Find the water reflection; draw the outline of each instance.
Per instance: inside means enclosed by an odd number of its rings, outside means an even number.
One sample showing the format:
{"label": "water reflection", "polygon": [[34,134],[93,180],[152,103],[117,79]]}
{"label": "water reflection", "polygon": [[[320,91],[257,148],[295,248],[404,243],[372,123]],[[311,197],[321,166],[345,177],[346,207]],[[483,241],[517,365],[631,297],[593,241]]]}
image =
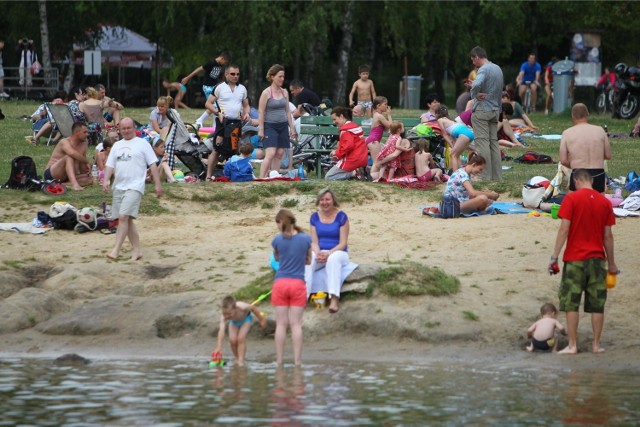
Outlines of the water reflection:
{"label": "water reflection", "polygon": [[78,367],[55,367],[48,360],[29,359],[2,359],[0,363],[0,426],[21,424],[44,425],[111,425],[134,426],[163,425],[179,426],[200,425],[269,425],[276,426],[331,425],[443,425],[448,426],[471,425],[635,425],[640,417],[640,396],[634,390],[640,375],[637,371],[623,372],[583,370],[490,368],[486,369],[442,365],[432,366],[400,366],[373,364],[338,364],[277,368],[272,364],[249,364],[247,368],[231,367],[208,369],[205,362],[163,361],[109,361]]}

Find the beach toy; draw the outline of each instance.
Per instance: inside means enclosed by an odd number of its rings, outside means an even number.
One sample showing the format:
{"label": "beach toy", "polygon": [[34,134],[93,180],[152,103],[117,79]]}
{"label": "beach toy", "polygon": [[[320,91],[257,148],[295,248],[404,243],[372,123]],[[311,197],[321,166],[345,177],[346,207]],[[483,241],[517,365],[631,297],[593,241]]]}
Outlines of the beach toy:
{"label": "beach toy", "polygon": [[551,217],[554,219],[558,219],[558,213],[560,206],[559,204],[553,203],[551,207]]}
{"label": "beach toy", "polygon": [[205,138],[215,131],[215,128],[213,127],[201,127],[198,129],[198,133],[201,137]]}
{"label": "beach toy", "polygon": [[256,300],[252,302],[252,305],[256,305],[270,295],[272,291],[270,289],[269,291],[259,296]]}
{"label": "beach toy", "polygon": [[617,280],[617,274],[619,273],[612,274],[614,273],[607,272],[606,277],[606,285],[607,289],[611,289],[615,288]]}
{"label": "beach toy", "polygon": [[180,170],[176,170],[178,169],[174,170],[173,169],[172,173],[175,179],[178,180],[184,180],[185,176],[183,172]]}
{"label": "beach toy", "polygon": [[269,263],[272,269],[276,272],[278,271],[279,267],[279,262],[275,260],[275,257],[273,253],[271,253],[270,259]]}
{"label": "beach toy", "polygon": [[222,367],[225,365],[225,361],[222,358],[221,352],[215,352],[215,351],[211,353],[211,360],[209,363],[209,367],[211,368],[218,367]]}
{"label": "beach toy", "polygon": [[311,295],[311,299],[312,301],[318,309],[323,308],[326,302],[327,294],[327,293],[321,291]]}

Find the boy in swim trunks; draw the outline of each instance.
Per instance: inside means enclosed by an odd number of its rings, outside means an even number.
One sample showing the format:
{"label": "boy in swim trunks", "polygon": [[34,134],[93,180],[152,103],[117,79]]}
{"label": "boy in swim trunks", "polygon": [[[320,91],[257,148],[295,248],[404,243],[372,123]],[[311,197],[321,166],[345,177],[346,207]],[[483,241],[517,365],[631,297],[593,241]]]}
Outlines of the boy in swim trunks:
{"label": "boy in swim trunks", "polygon": [[263,330],[266,326],[266,320],[256,306],[243,302],[237,301],[231,296],[226,296],[222,302],[222,313],[220,319],[220,323],[217,340],[217,348],[213,351],[217,353],[221,352],[227,324],[228,323],[230,346],[235,358],[238,366],[244,366],[246,353],[246,344],[247,336],[252,325],[252,321],[254,316],[258,319],[259,325]]}
{"label": "boy in swim trunks", "polygon": [[556,352],[557,344],[556,331],[561,333],[566,334],[565,328],[557,319],[557,309],[552,303],[546,303],[540,308],[541,318],[528,328],[527,335],[531,340],[530,345],[526,347],[526,351],[533,352],[534,350],[545,351],[551,351]]}
{"label": "boy in swim trunks", "polygon": [[[370,68],[366,65],[360,65],[358,71],[360,78],[354,82],[349,97],[350,105],[353,109],[354,116],[362,116],[366,115],[369,119],[372,115],[372,111],[373,99],[377,96],[374,86],[373,81],[369,79]],[[357,99],[354,99],[354,95],[356,95]]]}

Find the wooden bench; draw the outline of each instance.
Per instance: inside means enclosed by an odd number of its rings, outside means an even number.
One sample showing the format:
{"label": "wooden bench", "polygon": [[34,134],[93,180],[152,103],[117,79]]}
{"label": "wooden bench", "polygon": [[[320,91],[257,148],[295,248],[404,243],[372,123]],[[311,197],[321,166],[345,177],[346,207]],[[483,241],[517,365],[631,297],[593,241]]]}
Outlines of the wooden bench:
{"label": "wooden bench", "polygon": [[[301,150],[304,152],[310,152],[322,154],[327,154],[332,150],[320,148],[322,137],[339,135],[339,131],[338,127],[334,125],[331,117],[327,116],[302,116],[300,131],[301,135],[310,135],[314,136],[314,148]],[[392,118],[401,122],[405,125],[405,129],[409,129],[421,123],[419,118]],[[364,132],[365,138],[370,134],[371,127],[370,124],[366,125],[362,125],[362,120],[368,120],[367,118],[357,117],[353,121],[361,126]],[[318,156],[316,169],[318,178],[322,178],[321,161],[320,156]],[[388,136],[388,132],[385,131],[384,136]]]}

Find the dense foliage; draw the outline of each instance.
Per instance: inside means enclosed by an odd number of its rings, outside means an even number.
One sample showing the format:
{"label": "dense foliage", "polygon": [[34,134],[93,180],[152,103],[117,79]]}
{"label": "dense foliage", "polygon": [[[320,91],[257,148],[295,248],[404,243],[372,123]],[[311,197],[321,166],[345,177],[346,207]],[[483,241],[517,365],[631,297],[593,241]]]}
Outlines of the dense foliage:
{"label": "dense foliage", "polygon": [[634,22],[640,7],[639,2],[603,1],[455,1],[278,1],[274,2],[258,1],[172,1],[142,2],[118,0],[107,1],[41,1],[0,1],[0,38],[6,39],[5,64],[10,65],[18,59],[10,54],[16,41],[25,36],[33,38],[39,51],[42,44],[39,5],[46,4],[51,55],[65,56],[74,42],[83,39],[87,31],[102,23],[123,25],[144,35],[164,47],[173,57],[175,67],[164,72],[171,78],[186,74],[221,49],[228,49],[250,83],[249,90],[253,96],[262,85],[264,72],[273,63],[285,63],[289,78],[300,78],[323,95],[344,102],[360,63],[371,63],[378,92],[392,95],[398,93],[398,82],[405,71],[405,56],[408,74],[424,76],[424,85],[443,93],[445,74],[458,85],[471,68],[467,53],[474,45],[486,47],[491,59],[504,67],[507,79],[515,78],[516,68],[532,49],[537,51],[542,64],[554,55],[562,58],[568,54],[573,32],[592,30],[602,33],[602,51],[605,64],[614,64],[622,60],[634,64],[638,61],[636,43],[640,30]]}

